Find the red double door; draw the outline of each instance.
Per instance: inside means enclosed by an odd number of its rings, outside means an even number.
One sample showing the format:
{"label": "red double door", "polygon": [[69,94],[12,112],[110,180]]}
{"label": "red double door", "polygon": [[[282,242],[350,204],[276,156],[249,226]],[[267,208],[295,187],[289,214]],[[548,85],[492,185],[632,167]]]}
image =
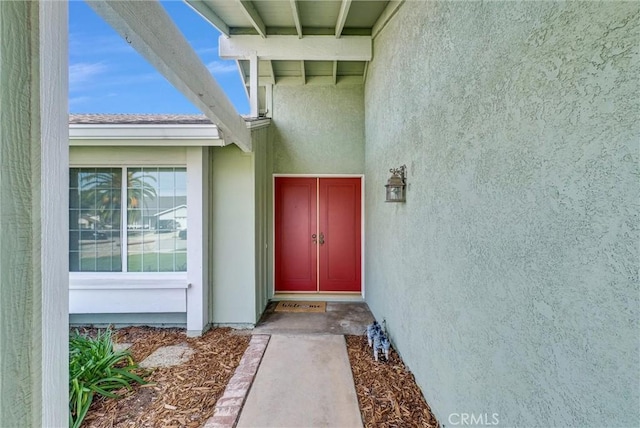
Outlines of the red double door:
{"label": "red double door", "polygon": [[275,185],[275,292],[361,292],[361,178],[308,178],[276,177]]}

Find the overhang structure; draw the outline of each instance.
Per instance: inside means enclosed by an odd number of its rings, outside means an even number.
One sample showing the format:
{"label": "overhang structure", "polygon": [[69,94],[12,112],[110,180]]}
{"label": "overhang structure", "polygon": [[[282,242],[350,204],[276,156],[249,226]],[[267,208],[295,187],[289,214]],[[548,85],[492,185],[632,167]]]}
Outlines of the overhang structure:
{"label": "overhang structure", "polygon": [[366,79],[368,63],[372,58],[372,42],[404,1],[372,0],[311,1],[285,0],[259,0],[254,1],[234,0],[185,0],[188,4],[221,32],[218,44],[220,58],[236,60],[240,74],[250,100],[252,116],[270,116],[272,111],[272,85],[331,85],[362,84]]}

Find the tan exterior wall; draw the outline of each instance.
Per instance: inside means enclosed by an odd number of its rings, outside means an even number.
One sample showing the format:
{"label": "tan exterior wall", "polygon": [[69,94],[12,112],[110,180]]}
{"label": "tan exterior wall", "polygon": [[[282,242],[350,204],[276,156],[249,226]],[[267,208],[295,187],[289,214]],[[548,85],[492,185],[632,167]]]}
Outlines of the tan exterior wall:
{"label": "tan exterior wall", "polygon": [[362,173],[364,166],[364,139],[363,124],[364,118],[363,85],[306,86],[275,86],[273,96],[274,107],[271,134],[273,145],[273,172],[292,174],[335,174]]}
{"label": "tan exterior wall", "polygon": [[212,161],[210,171],[212,194],[211,204],[210,266],[211,272],[211,306],[210,321],[215,324],[253,325],[256,321],[256,270],[255,257],[256,252],[255,227],[255,183],[253,166],[254,154],[242,152],[236,145],[211,148]]}
{"label": "tan exterior wall", "polygon": [[[607,2],[406,2],[374,43],[374,60],[369,68],[365,94],[367,248],[366,253],[367,301],[378,319],[385,318],[391,336],[442,424],[459,425],[461,413],[496,416],[500,426],[637,426],[639,422],[639,343],[638,220],[640,189],[638,180],[640,121],[639,81],[640,11],[637,3]],[[407,164],[409,189],[406,204],[385,204],[383,188],[391,167]]]}
{"label": "tan exterior wall", "polygon": [[267,270],[266,297],[273,296],[273,182],[272,174],[362,174],[364,170],[364,98],[363,85],[337,84],[339,85],[315,85],[275,86],[273,90],[273,114],[272,123],[268,131],[269,150],[266,156],[268,180],[266,214],[261,208],[257,212],[257,222],[266,215],[268,220],[267,243],[270,249],[267,254]]}

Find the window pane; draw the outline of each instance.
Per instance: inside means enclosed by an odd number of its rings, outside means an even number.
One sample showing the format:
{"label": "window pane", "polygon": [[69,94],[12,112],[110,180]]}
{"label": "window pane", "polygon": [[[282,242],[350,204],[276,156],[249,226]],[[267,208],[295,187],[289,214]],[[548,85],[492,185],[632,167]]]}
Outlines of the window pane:
{"label": "window pane", "polygon": [[117,272],[122,270],[120,244],[121,192],[121,180],[122,176],[120,168],[70,168],[69,219],[69,271],[74,272]]}
{"label": "window pane", "polygon": [[127,173],[128,205],[128,271],[133,272],[169,272],[186,271],[186,231],[187,227],[186,168],[130,168]]}

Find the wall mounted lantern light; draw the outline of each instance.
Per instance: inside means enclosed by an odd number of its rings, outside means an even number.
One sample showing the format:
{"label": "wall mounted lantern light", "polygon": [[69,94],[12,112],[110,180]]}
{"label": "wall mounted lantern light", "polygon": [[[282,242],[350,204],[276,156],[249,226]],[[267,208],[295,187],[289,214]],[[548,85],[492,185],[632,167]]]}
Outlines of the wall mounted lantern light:
{"label": "wall mounted lantern light", "polygon": [[392,174],[385,186],[386,188],[386,202],[406,202],[406,165],[403,165],[397,168],[393,168],[389,170]]}

